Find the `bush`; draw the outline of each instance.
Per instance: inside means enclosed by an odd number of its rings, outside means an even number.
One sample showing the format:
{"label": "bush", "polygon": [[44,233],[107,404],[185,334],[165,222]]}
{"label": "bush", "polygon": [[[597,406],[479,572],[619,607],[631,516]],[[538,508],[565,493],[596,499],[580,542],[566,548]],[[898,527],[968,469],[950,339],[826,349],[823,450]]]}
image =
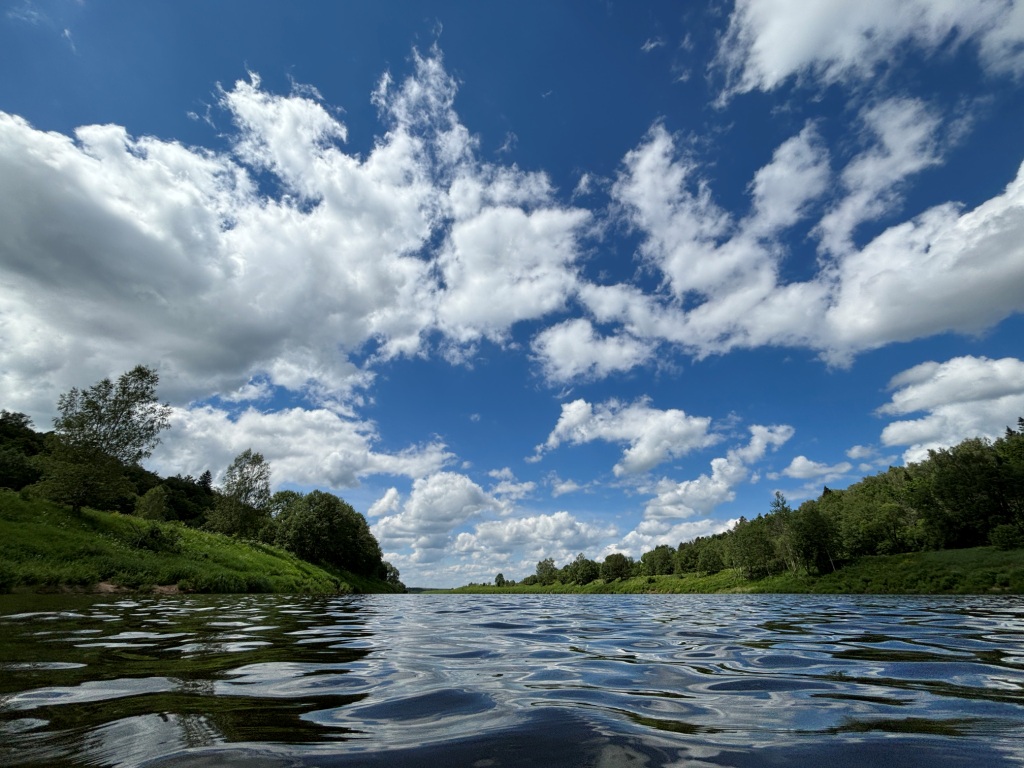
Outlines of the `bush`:
{"label": "bush", "polygon": [[1015,549],[1024,548],[1024,530],[1021,526],[1012,524],[1003,524],[995,527],[991,532],[989,538],[990,544],[997,549],[1005,551]]}

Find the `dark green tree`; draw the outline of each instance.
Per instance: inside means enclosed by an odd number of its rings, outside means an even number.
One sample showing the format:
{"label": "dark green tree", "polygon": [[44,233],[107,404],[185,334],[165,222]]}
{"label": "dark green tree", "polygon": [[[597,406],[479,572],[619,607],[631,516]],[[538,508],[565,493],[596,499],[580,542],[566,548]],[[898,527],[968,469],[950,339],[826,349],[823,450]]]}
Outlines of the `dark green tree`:
{"label": "dark green tree", "polygon": [[555,566],[553,558],[547,558],[538,562],[536,568],[536,576],[538,583],[545,585],[554,584],[558,579],[559,573],[559,569]]}
{"label": "dark green tree", "polygon": [[587,584],[599,578],[600,576],[600,567],[595,561],[588,559],[581,551],[572,562],[568,564],[562,569],[563,573],[562,581],[566,583],[579,584]]}
{"label": "dark green tree", "polygon": [[653,550],[644,553],[641,557],[641,571],[643,575],[651,576],[672,574],[675,569],[675,551],[671,546],[665,545],[659,545]]}
{"label": "dark green tree", "polygon": [[324,491],[315,490],[307,494],[293,494],[278,515],[276,533],[278,543],[301,558],[314,563],[333,566],[361,575],[387,579],[388,573],[380,548],[364,517],[335,495]]}
{"label": "dark green tree", "polygon": [[505,586],[506,580],[503,574],[499,572],[495,577],[494,582],[495,586],[500,588]]}
{"label": "dark green tree", "polygon": [[600,571],[601,578],[607,581],[613,581],[617,579],[630,578],[633,574],[633,560],[622,553],[610,553],[601,564]]}
{"label": "dark green tree", "polygon": [[135,489],[125,476],[124,467],[117,459],[87,447],[70,445],[55,435],[50,435],[47,450],[35,458],[42,475],[40,480],[27,488],[32,492],[52,501],[69,506],[76,515],[86,506],[101,509],[114,509],[133,504]]}

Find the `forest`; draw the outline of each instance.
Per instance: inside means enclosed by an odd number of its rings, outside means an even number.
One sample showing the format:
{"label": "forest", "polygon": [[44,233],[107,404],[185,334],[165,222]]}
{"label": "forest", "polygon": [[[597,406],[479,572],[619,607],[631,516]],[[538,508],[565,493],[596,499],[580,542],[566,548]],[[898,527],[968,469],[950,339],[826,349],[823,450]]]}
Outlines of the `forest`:
{"label": "forest", "polygon": [[[176,522],[186,527],[222,534],[257,544],[276,545],[305,561],[402,587],[397,569],[383,559],[381,550],[364,517],[336,495],[318,489],[305,494],[290,490],[270,492],[270,466],[261,452],[244,449],[225,470],[221,487],[214,487],[212,471],[206,470],[198,478],[179,475],[164,478],[142,467],[140,461],[150,455],[169,425],[170,407],[156,399],[158,376],[154,369],[140,365],[120,376],[116,382],[107,378],[84,390],[74,388],[59,397],[53,431],[37,432],[26,414],[0,410],[0,487],[19,492],[23,499],[40,499],[65,506],[79,516],[85,508],[117,512],[153,522]],[[154,536],[164,529],[153,527]]]}
{"label": "forest", "polygon": [[[600,579],[605,581],[676,574],[715,574],[727,569],[738,569],[747,580],[788,573],[818,576],[830,574],[862,557],[992,546],[1001,551],[1024,547],[1024,418],[1018,419],[1016,430],[1008,426],[1004,435],[993,441],[975,437],[949,448],[930,451],[926,460],[871,475],[841,491],[825,487],[820,495],[792,508],[782,493],[776,492],[767,511],[750,520],[742,516],[729,531],[679,544],[658,546],[635,560],[622,553],[611,553],[599,563],[581,554],[560,568],[550,558],[538,562],[534,573],[521,580],[523,585],[583,585]],[[496,587],[515,585],[501,572],[493,579]]]}

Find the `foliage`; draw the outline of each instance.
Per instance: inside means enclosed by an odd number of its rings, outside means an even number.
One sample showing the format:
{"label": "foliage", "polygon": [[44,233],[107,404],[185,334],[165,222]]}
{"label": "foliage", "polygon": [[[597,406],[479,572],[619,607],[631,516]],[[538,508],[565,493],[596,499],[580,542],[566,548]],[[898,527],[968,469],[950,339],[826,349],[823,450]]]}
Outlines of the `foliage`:
{"label": "foliage", "polygon": [[675,569],[675,553],[672,547],[665,545],[659,545],[654,550],[644,553],[641,559],[641,572],[645,575],[665,575],[673,573]]}
{"label": "foliage", "polygon": [[[551,559],[538,563],[537,572],[520,582],[521,591],[587,591],[599,576],[595,591],[619,591],[608,586],[611,582],[629,581],[625,590],[646,591],[634,577],[647,579],[652,591],[662,591],[669,573],[685,581],[731,573],[740,581],[762,584],[767,591],[810,591],[820,584],[835,583],[865,558],[990,545],[1004,551],[1024,548],[1024,418],[1020,418],[1016,429],[1010,428],[995,442],[973,437],[951,448],[931,451],[927,460],[886,470],[837,491],[825,487],[819,498],[807,500],[794,511],[781,493],[775,493],[767,512],[749,520],[743,516],[729,532],[680,543],[677,549],[664,544],[644,553],[637,564],[621,553],[610,554],[594,576],[583,553],[559,570]],[[932,574],[917,579],[905,573],[888,581],[872,576],[869,587],[844,582],[844,589],[823,587],[825,591],[884,591],[887,585],[898,591],[969,591],[982,588],[1001,590],[1017,576],[1001,576],[990,584],[984,576],[973,575],[969,584]]]}
{"label": "foliage", "polygon": [[587,558],[583,553],[579,553],[575,560],[565,566],[561,570],[560,580],[564,583],[569,584],[587,584],[594,581],[600,577],[600,566],[594,561]]}
{"label": "foliage", "polygon": [[[378,542],[373,536],[365,519],[348,504],[331,493],[316,490],[306,494],[285,491],[286,499],[276,517],[276,542],[307,561],[342,568],[358,574],[385,579],[389,576]],[[394,569],[394,582],[398,582],[397,569]]]}
{"label": "foliage", "polygon": [[159,485],[152,488],[136,500],[135,507],[135,513],[138,517],[151,520],[164,521],[170,519],[169,493],[164,485]]}
{"label": "foliage", "polygon": [[611,553],[605,559],[601,565],[600,570],[600,577],[606,581],[629,578],[632,574],[633,570],[633,563],[632,559],[621,553]]}
{"label": "foliage", "polygon": [[170,405],[157,402],[155,391],[159,379],[155,370],[139,364],[132,370],[121,375],[115,385],[108,377],[85,390],[74,388],[60,396],[57,405],[59,414],[54,420],[55,430],[68,445],[109,456],[126,465],[133,465],[150,456],[154,447],[159,443],[159,433],[169,426]]}
{"label": "foliage", "polygon": [[262,545],[252,546],[234,539],[191,529],[178,523],[159,523],[130,516],[87,509],[75,516],[67,508],[39,499],[25,499],[15,492],[0,491],[0,562],[4,563],[0,589],[46,589],[91,588],[101,581],[133,590],[158,585],[172,585],[184,591],[209,592],[314,592],[327,593],[353,591],[359,583],[363,589],[383,590],[385,585],[327,571],[307,563],[279,548]]}
{"label": "foliage", "polygon": [[[226,472],[224,486],[207,516],[207,525],[211,530],[221,533],[255,539],[260,537],[271,524],[270,467],[261,453],[247,449],[234,458]],[[264,538],[273,538],[271,534]]]}
{"label": "foliage", "polygon": [[536,582],[540,584],[547,585],[552,584],[558,581],[559,569],[556,567],[552,558],[547,558],[537,563],[536,570]]}
{"label": "foliage", "polygon": [[77,513],[87,506],[99,509],[113,509],[131,502],[135,494],[135,487],[125,478],[123,465],[116,459],[89,446],[79,446],[67,443],[56,435],[50,435],[46,452],[36,457],[37,466],[41,469],[41,479],[26,489],[33,494],[52,501],[70,506],[73,512]]}
{"label": "foliage", "polygon": [[25,414],[1,410],[0,415],[0,488],[19,490],[39,480],[41,473],[33,457],[42,452],[44,445],[43,436],[35,432],[31,427],[31,419]]}

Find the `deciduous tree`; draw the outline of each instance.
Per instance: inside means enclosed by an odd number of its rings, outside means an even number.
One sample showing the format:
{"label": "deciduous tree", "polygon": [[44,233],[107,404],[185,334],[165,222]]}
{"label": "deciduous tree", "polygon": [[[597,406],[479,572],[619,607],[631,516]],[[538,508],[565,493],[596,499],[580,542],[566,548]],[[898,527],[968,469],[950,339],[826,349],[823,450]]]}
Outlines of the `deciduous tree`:
{"label": "deciduous tree", "polygon": [[65,443],[78,449],[85,449],[111,456],[126,465],[133,465],[150,456],[159,441],[159,433],[169,427],[170,405],[157,402],[156,389],[159,378],[155,370],[143,365],[139,365],[119,377],[116,384],[107,377],[86,390],[75,388],[60,396],[57,405],[59,414],[54,420],[55,431]]}

